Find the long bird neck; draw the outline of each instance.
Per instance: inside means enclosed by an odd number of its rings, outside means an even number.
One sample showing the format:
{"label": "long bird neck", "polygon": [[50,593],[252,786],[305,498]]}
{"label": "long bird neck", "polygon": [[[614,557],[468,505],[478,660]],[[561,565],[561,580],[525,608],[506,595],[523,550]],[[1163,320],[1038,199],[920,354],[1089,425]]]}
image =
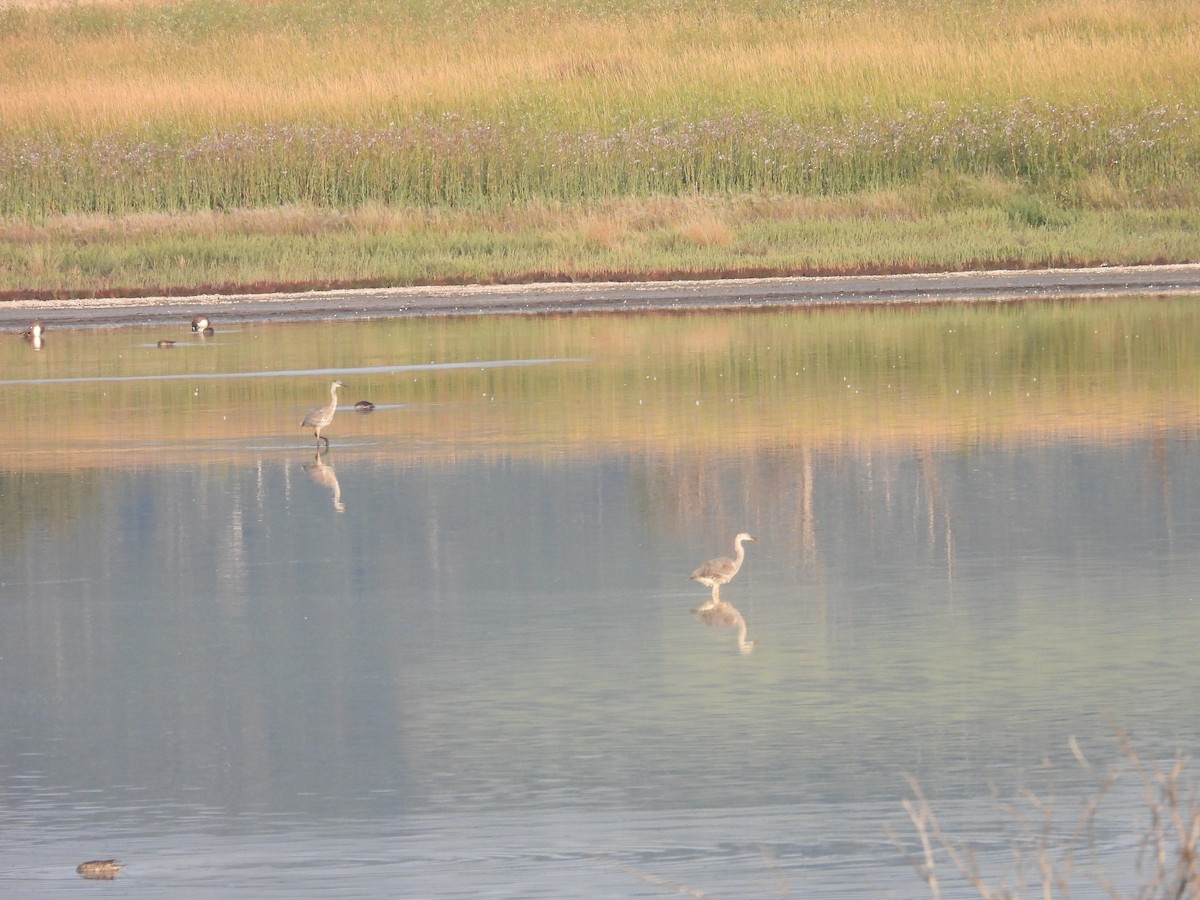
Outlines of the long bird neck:
{"label": "long bird neck", "polygon": [[745,552],[743,541],[740,539],[735,540],[735,558],[734,556],[735,570],[739,569],[744,560]]}
{"label": "long bird neck", "polygon": [[331,387],[331,401],[336,404],[337,397],[338,385],[334,384]]}

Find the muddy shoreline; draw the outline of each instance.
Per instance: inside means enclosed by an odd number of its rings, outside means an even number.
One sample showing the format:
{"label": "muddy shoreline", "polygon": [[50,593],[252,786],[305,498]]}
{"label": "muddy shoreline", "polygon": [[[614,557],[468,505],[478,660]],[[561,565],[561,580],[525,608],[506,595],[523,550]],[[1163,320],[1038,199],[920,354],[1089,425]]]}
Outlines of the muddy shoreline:
{"label": "muddy shoreline", "polygon": [[336,290],[265,294],[222,294],[164,297],[8,301],[0,304],[0,328],[8,330],[38,318],[51,327],[111,326],[186,321],[201,311],[216,321],[275,321],[444,315],[535,314],[582,312],[641,312],[776,308],[796,306],[1018,301],[1200,293],[1200,264],[866,276],[829,276],[616,283],[552,283],[477,286]]}

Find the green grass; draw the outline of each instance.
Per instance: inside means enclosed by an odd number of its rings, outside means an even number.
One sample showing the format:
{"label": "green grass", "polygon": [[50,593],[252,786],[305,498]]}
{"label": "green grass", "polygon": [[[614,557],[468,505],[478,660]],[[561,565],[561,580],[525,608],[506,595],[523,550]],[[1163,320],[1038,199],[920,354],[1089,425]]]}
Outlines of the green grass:
{"label": "green grass", "polygon": [[757,111],[693,120],[646,120],[606,129],[569,131],[530,117],[496,123],[449,113],[390,126],[270,125],[201,134],[158,137],[136,132],[87,139],[61,135],[10,136],[0,144],[0,214],[33,218],[70,212],[172,211],[251,208],[298,204],[345,209],[372,202],[403,206],[445,205],[480,208],[539,200],[573,203],[614,197],[758,192],[821,195],[880,190],[913,183],[933,172],[1016,180],[1051,197],[1078,197],[1088,181],[1100,176],[1128,200],[1167,184],[1194,195],[1200,183],[1200,109],[1178,102],[1141,110],[1061,109],[1028,100],[1011,107],[988,110],[951,110],[939,105],[884,117],[862,111],[853,119],[808,127]]}
{"label": "green grass", "polygon": [[127,215],[123,217],[65,216],[42,223],[0,223],[0,293],[42,292],[81,295],[148,289],[182,291],[240,286],[381,285],[682,277],[693,276],[956,270],[978,268],[1176,261],[1200,258],[1200,213],[1189,210],[1069,210],[1020,196],[947,212],[928,212],[919,191],[815,201],[777,195],[712,198],[646,198],[575,207],[538,203],[491,212],[373,207],[344,212],[294,207],[256,212]]}

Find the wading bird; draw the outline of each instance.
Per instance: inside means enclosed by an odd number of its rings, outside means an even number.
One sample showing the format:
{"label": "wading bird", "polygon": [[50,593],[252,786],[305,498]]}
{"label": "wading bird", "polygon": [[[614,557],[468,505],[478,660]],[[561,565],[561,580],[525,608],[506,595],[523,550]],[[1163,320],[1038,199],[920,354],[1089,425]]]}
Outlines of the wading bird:
{"label": "wading bird", "polygon": [[332,381],[331,386],[331,400],[329,404],[310,411],[303,420],[302,428],[313,428],[319,453],[321,441],[324,441],[327,450],[329,445],[328,439],[321,436],[321,430],[328,426],[333,419],[337,409],[337,390],[345,385],[339,381]]}
{"label": "wading bird", "polygon": [[205,316],[199,315],[194,317],[191,324],[191,328],[193,332],[197,332],[205,336],[211,336],[214,332],[209,319]]}
{"label": "wading bird", "polygon": [[743,562],[745,554],[743,542],[757,540],[747,533],[739,533],[734,540],[735,550],[735,558],[721,557],[708,560],[695,570],[691,575],[691,579],[701,584],[712,588],[712,602],[719,601],[719,589],[721,585],[729,582],[738,572]]}

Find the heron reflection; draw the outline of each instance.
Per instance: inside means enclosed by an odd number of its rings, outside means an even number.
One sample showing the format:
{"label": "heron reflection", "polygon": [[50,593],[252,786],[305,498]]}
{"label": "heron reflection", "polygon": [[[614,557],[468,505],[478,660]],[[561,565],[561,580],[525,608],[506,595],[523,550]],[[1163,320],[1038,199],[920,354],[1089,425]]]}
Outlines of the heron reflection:
{"label": "heron reflection", "polygon": [[712,588],[712,603],[718,602],[720,586],[729,582],[739,571],[745,557],[744,542],[757,540],[747,533],[738,533],[734,541],[735,553],[734,557],[718,557],[706,561],[691,574],[691,579],[705,586]]}
{"label": "heron reflection", "polygon": [[334,469],[323,461],[319,450],[311,463],[303,466],[304,471],[315,483],[331,490],[334,509],[338,512],[345,512],[345,505],[341,499],[340,485]]}
{"label": "heron reflection", "polygon": [[302,428],[313,428],[317,441],[318,454],[323,440],[327,450],[329,445],[328,439],[323,437],[320,432],[332,422],[337,409],[337,390],[345,385],[339,381],[333,381],[330,388],[331,400],[329,404],[310,411],[302,421]]}
{"label": "heron reflection", "polygon": [[22,333],[22,337],[29,343],[32,349],[41,351],[43,348],[43,336],[45,328],[41,321],[34,321],[27,330]]}
{"label": "heron reflection", "polygon": [[743,617],[739,611],[728,602],[717,599],[711,599],[704,604],[692,610],[693,614],[707,626],[721,628],[737,628],[737,645],[740,652],[744,654],[752,652],[755,645],[754,641],[746,639],[747,626]]}

